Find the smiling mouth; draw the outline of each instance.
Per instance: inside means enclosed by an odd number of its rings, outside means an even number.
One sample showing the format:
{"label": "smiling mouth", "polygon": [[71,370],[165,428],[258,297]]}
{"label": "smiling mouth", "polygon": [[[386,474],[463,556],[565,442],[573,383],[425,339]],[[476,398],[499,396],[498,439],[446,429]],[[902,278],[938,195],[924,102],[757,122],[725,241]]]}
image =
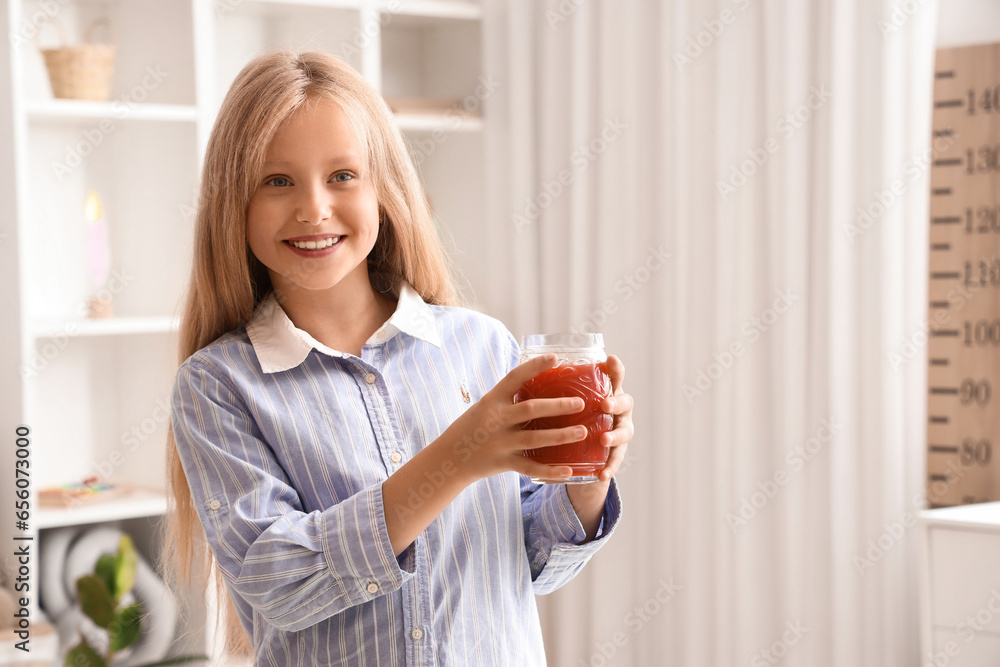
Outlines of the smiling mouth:
{"label": "smiling mouth", "polygon": [[297,241],[287,240],[285,242],[299,249],[306,250],[322,250],[330,247],[340,242],[343,237],[341,236],[334,236],[319,240]]}

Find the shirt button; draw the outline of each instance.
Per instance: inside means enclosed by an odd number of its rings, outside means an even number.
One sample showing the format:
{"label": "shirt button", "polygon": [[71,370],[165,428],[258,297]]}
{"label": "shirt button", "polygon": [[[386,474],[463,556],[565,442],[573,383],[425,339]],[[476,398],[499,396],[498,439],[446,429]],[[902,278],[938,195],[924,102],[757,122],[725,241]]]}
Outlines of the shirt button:
{"label": "shirt button", "polygon": [[401,461],[402,457],[400,453],[398,452],[393,452],[390,456],[390,460],[394,463],[398,463]]}
{"label": "shirt button", "polygon": [[373,594],[377,593],[379,589],[378,585],[374,582],[370,582],[367,586],[366,589],[368,593]]}
{"label": "shirt button", "polygon": [[218,510],[221,506],[221,502],[217,500],[212,500],[209,505],[210,509],[213,510]]}
{"label": "shirt button", "polygon": [[376,382],[376,377],[374,374],[370,373],[365,376],[365,380],[368,384],[372,384]]}
{"label": "shirt button", "polygon": [[421,628],[416,628],[411,632],[411,636],[413,639],[418,641],[422,639],[424,634]]}

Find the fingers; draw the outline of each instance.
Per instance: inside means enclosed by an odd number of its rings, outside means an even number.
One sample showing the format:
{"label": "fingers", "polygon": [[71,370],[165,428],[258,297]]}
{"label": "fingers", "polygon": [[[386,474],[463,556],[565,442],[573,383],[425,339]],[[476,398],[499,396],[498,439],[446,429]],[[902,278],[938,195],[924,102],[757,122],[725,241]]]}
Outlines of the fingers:
{"label": "fingers", "polygon": [[605,446],[616,447],[626,444],[634,437],[634,425],[631,418],[627,417],[616,421],[615,427],[610,431],[605,432],[601,437],[601,444]]}
{"label": "fingers", "polygon": [[535,479],[562,479],[567,478],[573,475],[573,468],[569,466],[557,465],[550,465],[539,463],[527,458],[522,458],[522,461],[518,461],[512,469],[522,474]]}
{"label": "fingers", "polygon": [[570,444],[583,441],[587,437],[588,431],[585,426],[568,426],[570,427],[535,430],[521,430],[519,447],[523,449],[534,449],[566,444]]}
{"label": "fingers", "polygon": [[609,457],[605,466],[602,470],[598,471],[598,477],[601,482],[609,481],[617,471],[624,460],[626,447],[616,447],[611,450]]}
{"label": "fingers", "polygon": [[614,415],[620,415],[629,413],[633,410],[634,403],[632,395],[621,392],[613,396],[603,399],[601,407],[604,412]]}
{"label": "fingers", "polygon": [[546,370],[555,367],[558,359],[556,355],[552,353],[532,358],[511,370],[495,387],[493,391],[498,391],[508,400],[529,380]]}
{"label": "fingers", "polygon": [[625,369],[624,365],[616,355],[609,355],[606,362],[609,376],[611,380],[613,390],[613,394],[618,395],[622,390],[622,384],[625,374]]}
{"label": "fingers", "polygon": [[586,406],[583,399],[575,397],[566,397],[564,398],[538,398],[520,402],[506,409],[506,415],[512,423],[521,424],[532,419],[567,415],[579,412]]}

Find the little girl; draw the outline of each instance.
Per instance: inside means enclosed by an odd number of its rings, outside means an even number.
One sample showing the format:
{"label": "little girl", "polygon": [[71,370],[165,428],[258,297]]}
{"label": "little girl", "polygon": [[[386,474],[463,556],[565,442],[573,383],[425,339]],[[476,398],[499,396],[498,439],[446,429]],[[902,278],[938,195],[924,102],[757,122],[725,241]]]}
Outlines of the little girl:
{"label": "little girl", "polygon": [[580,398],[512,400],[522,383],[556,364],[553,354],[518,365],[519,346],[498,320],[453,305],[456,296],[419,181],[386,104],[357,72],[328,54],[274,52],[257,57],[238,75],[222,106],[207,147],[195,236],[195,258],[182,326],[167,456],[175,508],[170,517],[176,573],[188,582],[194,563],[211,568],[228,611],[225,651],[240,654],[252,645],[255,664],[277,667],[329,665],[543,665],[545,658],[534,595],[553,591],[574,577],[612,532],[620,516],[620,499],[613,479],[632,434],[632,398],[620,389],[624,368],[616,357],[608,358],[614,393],[603,405],[616,424],[604,437],[612,452],[598,482],[586,485],[535,485],[528,477],[567,477],[570,467],[543,465],[523,457],[522,450],[583,440],[582,426],[533,431],[519,428],[532,417],[572,414],[584,408]]}

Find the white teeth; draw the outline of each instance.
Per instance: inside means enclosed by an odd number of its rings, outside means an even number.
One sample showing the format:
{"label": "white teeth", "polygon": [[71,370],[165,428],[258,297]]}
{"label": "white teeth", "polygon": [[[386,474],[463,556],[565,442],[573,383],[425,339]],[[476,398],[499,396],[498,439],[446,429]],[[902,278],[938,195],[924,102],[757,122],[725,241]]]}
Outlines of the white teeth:
{"label": "white teeth", "polygon": [[290,241],[291,244],[297,248],[313,250],[322,249],[329,247],[333,245],[340,240],[341,236],[335,236],[319,241]]}

